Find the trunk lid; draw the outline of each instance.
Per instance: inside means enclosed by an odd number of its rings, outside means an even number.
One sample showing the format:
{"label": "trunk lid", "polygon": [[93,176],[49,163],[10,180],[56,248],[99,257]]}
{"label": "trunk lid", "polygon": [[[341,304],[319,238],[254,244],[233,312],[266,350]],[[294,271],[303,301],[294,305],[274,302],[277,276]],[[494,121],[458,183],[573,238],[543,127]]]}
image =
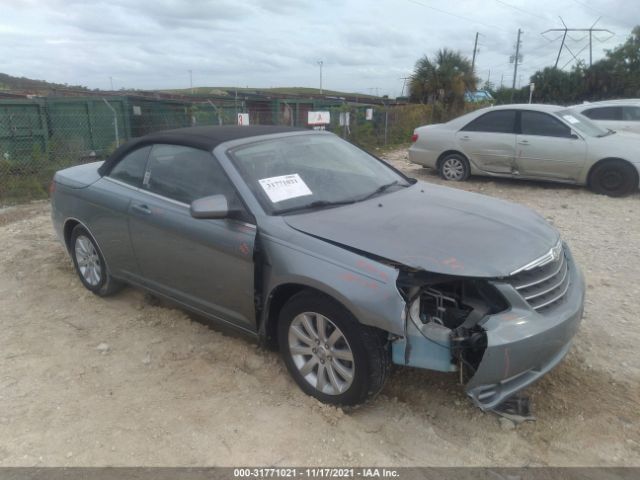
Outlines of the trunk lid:
{"label": "trunk lid", "polygon": [[57,171],[54,177],[54,182],[58,183],[67,187],[76,189],[80,188],[84,188],[92,184],[101,177],[97,169],[104,163],[100,161],[75,166]]}

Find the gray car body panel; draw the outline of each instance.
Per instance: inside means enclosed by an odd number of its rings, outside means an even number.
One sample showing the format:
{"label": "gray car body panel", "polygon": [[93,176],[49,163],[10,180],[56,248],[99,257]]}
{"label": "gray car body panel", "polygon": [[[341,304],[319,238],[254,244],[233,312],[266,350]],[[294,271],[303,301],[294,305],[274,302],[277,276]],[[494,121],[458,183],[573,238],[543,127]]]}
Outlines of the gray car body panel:
{"label": "gray car body panel", "polygon": [[496,277],[507,276],[531,260],[541,256],[557,243],[559,235],[542,217],[527,208],[475,193],[463,192],[432,184],[418,183],[380,197],[334,209],[329,209],[298,215],[283,216],[286,223],[293,228],[327,240],[414,268],[436,273],[472,277]]}
{"label": "gray car body panel", "polygon": [[[544,316],[534,312],[511,286],[499,280],[547,252],[558,242],[558,232],[530,209],[493,198],[420,182],[363,202],[303,214],[272,216],[266,214],[225,153],[234,146],[270,138],[265,136],[222,143],[213,152],[255,220],[255,225],[227,219],[209,220],[191,218],[188,206],[96,174],[98,163],[62,170],[55,175],[56,188],[52,200],[52,218],[56,231],[62,240],[66,222],[79,221],[86,227],[99,245],[113,275],[173,300],[191,310],[229,324],[258,337],[264,336],[270,299],[279,288],[292,285],[310,287],[327,294],[343,304],[362,323],[389,332],[397,363],[450,371],[457,370],[446,348],[420,357],[420,348],[407,355],[402,344],[407,334],[407,305],[396,284],[401,268],[411,268],[452,277],[489,278],[511,303],[511,310],[484,319],[489,344],[476,374],[467,385],[467,392],[481,408],[489,408],[538,378],[564,356],[581,317],[584,287],[580,271],[572,264],[571,294],[564,307]],[[157,216],[152,220],[133,215],[131,207],[141,201]],[[254,302],[254,294],[261,296],[261,309]],[[274,135],[325,134],[300,132]],[[179,272],[186,265],[193,274]],[[211,285],[210,293],[202,284]]]}
{"label": "gray car body panel", "polygon": [[405,303],[396,286],[398,271],[386,265],[373,261],[349,251],[295,231],[283,236],[283,229],[268,227],[260,233],[261,244],[265,255],[264,286],[267,298],[279,287],[290,284],[309,286],[334,298],[344,305],[361,323],[379,328],[397,335],[402,335],[404,330],[403,314],[405,307]]}
{"label": "gray car body panel", "polygon": [[567,294],[559,305],[553,307],[553,311],[540,314],[532,310],[512,286],[506,283],[494,282],[494,284],[511,305],[511,310],[487,317],[482,325],[487,333],[488,344],[482,360],[476,373],[466,385],[467,392],[478,406],[486,409],[494,408],[504,399],[541,377],[561,361],[568,351],[582,319],[585,289],[584,278],[574,261],[569,249],[566,245],[563,250],[567,256],[571,281]]}

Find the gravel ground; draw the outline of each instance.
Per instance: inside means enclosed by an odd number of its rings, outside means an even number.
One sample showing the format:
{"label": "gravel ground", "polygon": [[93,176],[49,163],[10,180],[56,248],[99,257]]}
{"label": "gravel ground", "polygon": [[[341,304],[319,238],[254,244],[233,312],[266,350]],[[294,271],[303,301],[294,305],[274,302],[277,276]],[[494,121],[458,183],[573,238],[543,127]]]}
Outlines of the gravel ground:
{"label": "gravel ground", "polygon": [[[212,328],[203,321],[130,288],[107,300],[95,297],[80,285],[67,255],[52,232],[47,202],[0,209],[0,465],[47,466],[341,465],[436,466],[469,465],[640,466],[640,357],[636,354],[640,333],[636,312],[640,302],[640,241],[639,194],[621,200],[598,196],[580,188],[558,185],[472,178],[468,183],[448,185],[519,202],[539,211],[560,230],[584,271],[589,285],[585,320],[570,354],[562,364],[529,390],[537,420],[517,426],[474,408],[456,383],[456,376],[399,368],[378,398],[363,407],[347,410],[322,405],[302,393],[288,376],[276,353],[264,351],[246,340]],[[406,163],[406,150],[396,150],[384,156],[396,166],[425,181],[441,183],[430,171]]]}

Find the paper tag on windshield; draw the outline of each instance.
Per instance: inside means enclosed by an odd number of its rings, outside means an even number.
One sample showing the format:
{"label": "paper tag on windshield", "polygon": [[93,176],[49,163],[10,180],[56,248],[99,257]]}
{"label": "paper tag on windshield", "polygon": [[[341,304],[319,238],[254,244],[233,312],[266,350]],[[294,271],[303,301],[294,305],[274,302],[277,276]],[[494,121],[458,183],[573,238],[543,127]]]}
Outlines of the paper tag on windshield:
{"label": "paper tag on windshield", "polygon": [[579,123],[579,120],[573,116],[571,115],[563,115],[563,118],[568,122],[572,124],[574,124]]}
{"label": "paper tag on windshield", "polygon": [[271,201],[271,202],[275,203],[294,198],[308,195],[312,195],[312,192],[298,174],[292,174],[290,175],[286,175],[262,179],[258,180],[263,189]]}

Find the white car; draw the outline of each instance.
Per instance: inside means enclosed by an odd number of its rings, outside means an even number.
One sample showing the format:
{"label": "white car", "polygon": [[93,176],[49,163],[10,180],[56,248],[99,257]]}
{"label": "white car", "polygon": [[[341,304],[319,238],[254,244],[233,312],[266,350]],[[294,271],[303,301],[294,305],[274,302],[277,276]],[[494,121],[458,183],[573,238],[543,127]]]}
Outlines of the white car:
{"label": "white car", "polygon": [[605,128],[617,131],[626,131],[640,134],[640,99],[628,99],[624,100],[613,100],[593,102],[588,102],[571,108],[581,113],[599,125]]}
{"label": "white car", "polygon": [[522,104],[484,108],[462,116],[443,124],[423,126],[414,130],[413,143],[409,150],[409,161],[435,169],[446,180],[461,181],[473,175],[545,180],[586,185],[596,192],[613,196],[625,196],[639,187],[640,167],[640,136],[603,129],[576,111],[553,105]]}

